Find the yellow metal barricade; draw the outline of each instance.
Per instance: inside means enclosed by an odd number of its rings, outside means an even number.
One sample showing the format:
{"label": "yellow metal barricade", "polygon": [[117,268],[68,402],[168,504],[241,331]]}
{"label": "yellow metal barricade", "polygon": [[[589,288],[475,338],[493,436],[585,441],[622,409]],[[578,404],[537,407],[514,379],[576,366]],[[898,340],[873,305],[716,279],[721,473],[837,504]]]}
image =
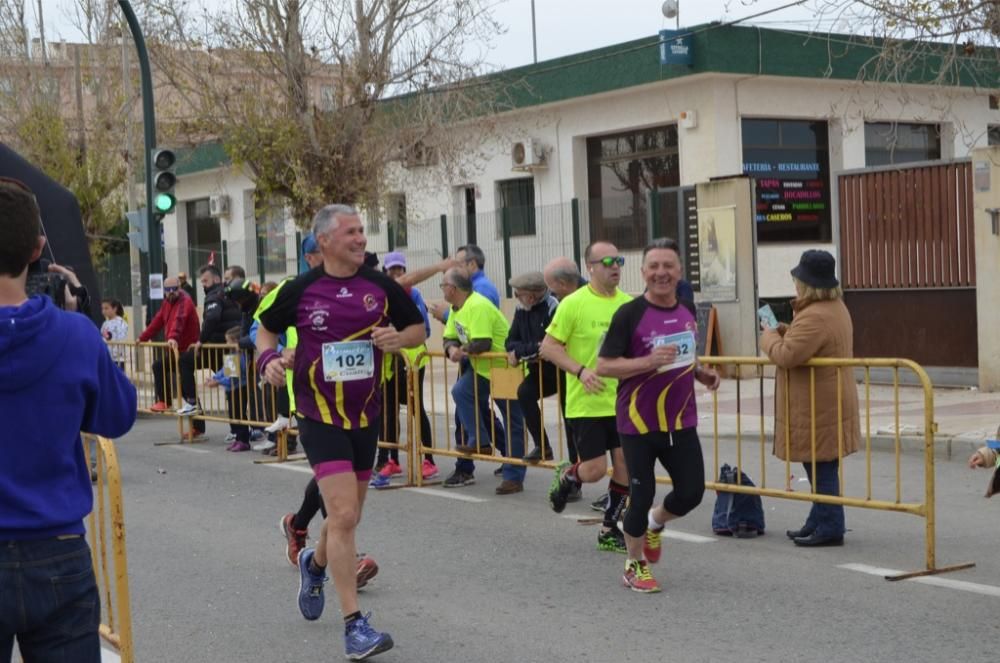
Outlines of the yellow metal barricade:
{"label": "yellow metal barricade", "polygon": [[[137,394],[137,412],[159,416],[176,416],[175,411],[181,401],[181,382],[179,358],[178,352],[166,343],[160,342],[135,343],[113,341],[108,344],[112,357],[125,373],[136,388]],[[178,419],[178,436],[183,438],[182,422]]]}
{"label": "yellow metal barricade", "polygon": [[[941,567],[936,566],[935,545],[935,471],[934,438],[936,430],[932,385],[925,371],[916,363],[903,359],[814,359],[795,369],[776,368],[767,358],[741,357],[701,357],[700,362],[726,372],[736,383],[734,452],[738,478],[741,470],[750,470],[744,459],[744,441],[753,438],[757,453],[759,486],[706,482],[706,489],[911,514],[925,519],[925,566],[923,570],[886,578],[892,580],[944,572],[971,567],[972,563]],[[811,474],[816,477],[817,412],[823,408],[836,407],[840,496],[817,494],[812,486],[808,492],[794,491],[792,461],[788,460],[791,435],[790,416],[792,399],[808,399],[810,422]],[[899,369],[911,371],[919,381],[923,394],[922,436],[923,440],[923,489],[919,500],[904,500],[901,467],[902,444],[900,422]],[[893,416],[894,484],[888,495],[873,493],[871,412],[873,407],[871,371],[875,368],[892,370]],[[863,495],[845,495],[844,434],[842,423],[844,386],[856,384],[856,372],[861,372],[864,394],[859,410],[862,426],[859,450],[864,452],[865,479]],[[765,412],[765,372],[808,371],[809,392],[792,394],[790,389],[785,390],[782,402],[776,402],[772,412]],[[786,426],[783,483],[779,488],[768,482],[767,471],[768,444],[778,438],[766,425],[767,415],[777,414],[778,408],[782,409]],[[758,413],[749,415],[760,419],[755,431],[744,435],[745,422],[743,384],[755,380],[760,387],[752,400],[759,405]],[[720,457],[720,413],[719,392],[712,392],[712,468],[715,473],[723,461]],[[816,394],[817,371],[830,375],[830,371],[836,371],[837,403],[817,403]],[[657,477],[660,483],[670,483],[666,477]]]}
{"label": "yellow metal barricade", "polygon": [[[479,408],[475,409],[476,430],[467,435],[461,429],[458,435],[469,442],[469,447],[476,448],[475,452],[456,449],[451,433],[451,423],[454,419],[454,405],[451,394],[451,388],[459,377],[459,365],[446,358],[443,353],[434,351],[422,355],[430,359],[426,372],[429,377],[429,383],[423,404],[413,386],[414,410],[419,412],[421,405],[426,407],[431,420],[431,440],[420,439],[419,425],[413,442],[415,459],[419,459],[424,453],[505,464],[552,468],[557,460],[565,458],[566,445],[562,412],[557,404],[546,403],[546,398],[540,398],[541,424],[548,440],[559,440],[554,446],[556,458],[547,458],[538,463],[528,463],[524,458],[498,454],[494,452],[497,432],[495,416],[485,425],[490,432],[490,440],[480,440],[479,427],[481,414]],[[498,408],[503,409],[506,421],[510,420],[509,404],[497,404],[497,400],[517,400],[517,389],[521,381],[528,378],[521,367],[506,367],[507,355],[502,353],[485,353],[470,357],[471,361],[490,361],[490,411],[495,413]],[[540,444],[541,440],[533,440],[526,423],[522,421],[524,433],[524,453],[528,453],[532,444]],[[553,438],[547,425],[547,417],[556,421],[557,436]],[[511,449],[510,431],[508,425],[505,429],[504,449]],[[475,400],[479,402],[479,381],[473,381]],[[538,363],[537,380],[542,381],[541,359],[535,359]],[[557,379],[557,402],[563,381]],[[417,471],[416,482],[422,486],[422,478]],[[544,392],[540,383],[539,393]]]}
{"label": "yellow metal barricade", "polygon": [[129,586],[121,478],[121,474],[113,441],[84,433],[83,438],[85,454],[96,469],[97,479],[95,483],[94,508],[88,518],[88,540],[91,548],[94,570],[102,603],[100,631],[101,636],[119,652],[123,663],[134,662]]}
{"label": "yellow metal barricade", "polygon": [[[278,417],[278,397],[281,389],[260,380],[253,354],[240,349],[237,344],[201,344],[195,358],[195,388],[201,411],[188,419],[245,425],[255,429],[269,427]],[[271,463],[305,459],[303,454],[290,455],[288,451],[288,439],[290,435],[297,435],[297,430],[286,429],[276,433],[277,457],[255,458],[255,463]],[[237,384],[229,392],[220,385],[211,384],[212,376],[219,372]]]}

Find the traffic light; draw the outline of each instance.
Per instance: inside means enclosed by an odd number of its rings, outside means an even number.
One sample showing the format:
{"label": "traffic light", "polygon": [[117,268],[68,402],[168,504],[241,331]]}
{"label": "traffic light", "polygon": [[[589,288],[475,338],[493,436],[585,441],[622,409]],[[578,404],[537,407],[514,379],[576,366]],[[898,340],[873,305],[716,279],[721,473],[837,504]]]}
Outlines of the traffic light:
{"label": "traffic light", "polygon": [[174,194],[174,190],[176,183],[176,176],[174,172],[176,157],[173,151],[169,149],[156,149],[153,154],[152,186],[153,190],[153,217],[158,221],[162,220],[166,214],[172,213],[176,205],[176,198]]}

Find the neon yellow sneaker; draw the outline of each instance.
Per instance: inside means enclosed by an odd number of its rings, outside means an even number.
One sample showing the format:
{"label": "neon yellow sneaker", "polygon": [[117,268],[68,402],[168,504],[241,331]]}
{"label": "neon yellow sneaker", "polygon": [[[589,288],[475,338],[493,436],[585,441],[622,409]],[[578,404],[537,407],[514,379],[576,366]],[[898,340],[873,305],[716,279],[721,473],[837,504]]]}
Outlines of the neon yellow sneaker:
{"label": "neon yellow sneaker", "polygon": [[645,560],[631,560],[626,563],[625,570],[623,577],[623,585],[636,592],[643,593],[656,593],[662,591],[659,585],[652,575]]}

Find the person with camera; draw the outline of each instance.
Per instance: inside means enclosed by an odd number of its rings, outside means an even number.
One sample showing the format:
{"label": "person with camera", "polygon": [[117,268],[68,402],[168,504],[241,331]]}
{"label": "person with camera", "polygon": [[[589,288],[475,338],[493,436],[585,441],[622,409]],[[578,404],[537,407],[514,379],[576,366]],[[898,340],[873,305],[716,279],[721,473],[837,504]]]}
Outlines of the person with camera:
{"label": "person with camera", "polygon": [[94,324],[84,316],[60,310],[48,296],[28,296],[26,286],[28,265],[38,260],[45,244],[35,195],[18,181],[0,179],[0,358],[0,413],[7,425],[0,439],[0,588],[0,661],[10,661],[15,640],[25,661],[67,660],[77,663],[99,663],[102,657],[99,637],[100,601],[83,520],[93,507],[93,491],[80,435],[82,431],[115,438],[128,432],[136,419],[136,390],[116,366]]}

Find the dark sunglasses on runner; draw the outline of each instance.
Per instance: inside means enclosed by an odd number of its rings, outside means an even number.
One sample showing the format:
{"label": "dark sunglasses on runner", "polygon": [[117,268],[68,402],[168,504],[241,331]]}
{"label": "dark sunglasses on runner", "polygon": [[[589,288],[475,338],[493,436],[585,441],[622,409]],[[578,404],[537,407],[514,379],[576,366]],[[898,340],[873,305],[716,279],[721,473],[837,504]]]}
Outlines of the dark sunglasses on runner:
{"label": "dark sunglasses on runner", "polygon": [[616,265],[620,267],[624,265],[626,259],[622,256],[613,256],[615,257],[608,256],[598,260],[589,261],[593,264],[599,263],[608,268],[610,268]]}

